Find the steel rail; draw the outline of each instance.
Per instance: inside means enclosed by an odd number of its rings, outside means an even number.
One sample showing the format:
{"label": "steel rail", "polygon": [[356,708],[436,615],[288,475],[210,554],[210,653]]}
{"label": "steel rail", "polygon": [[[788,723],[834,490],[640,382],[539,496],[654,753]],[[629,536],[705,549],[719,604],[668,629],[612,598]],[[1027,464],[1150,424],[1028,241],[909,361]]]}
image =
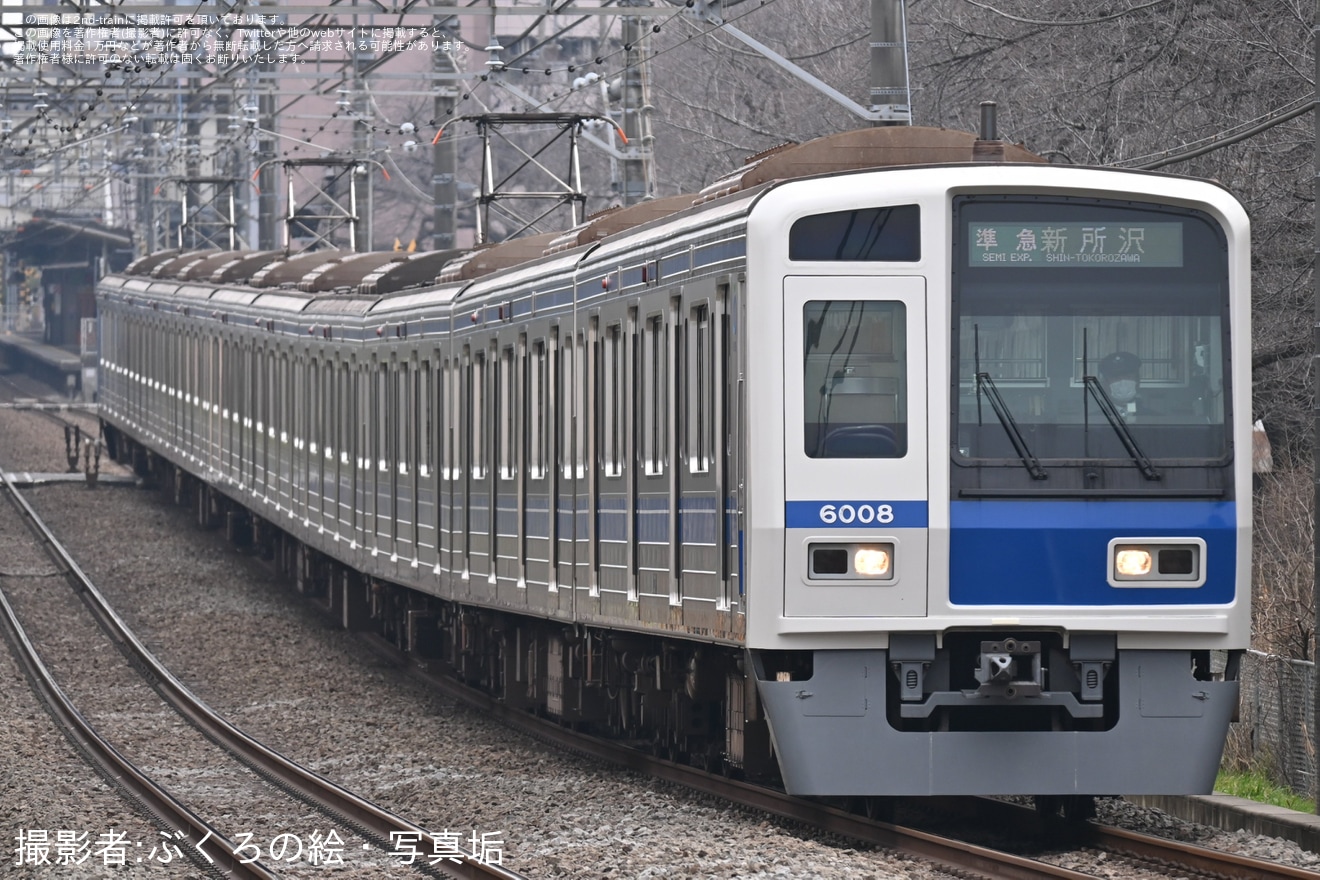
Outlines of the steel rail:
{"label": "steel rail", "polygon": [[1074,822],[1043,818],[1039,813],[1024,806],[986,798],[941,798],[933,799],[933,805],[942,812],[953,814],[970,823],[1003,830],[1022,839],[1038,838],[1048,832],[1054,844],[1087,847],[1142,862],[1153,863],[1163,870],[1233,878],[1237,880],[1315,880],[1320,874],[1311,870],[1277,864],[1245,856],[1092,822]]}
{"label": "steel rail", "polygon": [[1183,842],[1163,839],[1123,829],[1097,825],[1088,825],[1083,833],[1093,846],[1118,854],[1127,855],[1169,866],[1244,880],[1316,880],[1320,873],[1302,868],[1280,865],[1236,854],[1212,850]]}
{"label": "steel rail", "polygon": [[[408,842],[429,848],[432,854],[451,851],[435,835],[343,788],[268,747],[222,718],[186,687],[140,642],[64,547],[60,545],[22,495],[5,479],[10,498],[18,505],[34,531],[103,629],[157,692],[172,707],[205,736],[280,789],[319,810],[349,824],[387,849],[398,844],[394,835],[407,835]],[[448,877],[508,880],[523,880],[523,874],[462,854],[462,862],[455,863],[447,856],[435,864],[411,864],[423,873]]]}
{"label": "steel rail", "polygon": [[[40,699],[74,746],[109,780],[120,787],[150,814],[172,828],[187,831],[187,840],[194,843],[193,849],[211,864],[206,866],[190,851],[187,856],[205,870],[212,867],[240,880],[274,880],[276,876],[258,862],[241,860],[233,842],[218,832],[140,770],[97,732],[81,714],[57,683],[24,630],[2,589],[0,589],[0,618],[16,658]],[[35,529],[28,515],[31,510],[8,478],[0,474],[6,497],[20,512],[39,539],[45,544],[48,538]],[[214,843],[211,854],[200,848],[207,843]]]}
{"label": "steel rail", "polygon": [[[964,871],[1013,880],[1040,878],[1093,879],[1095,875],[916,829],[867,818],[820,803],[651,756],[630,747],[575,732],[543,718],[532,716],[451,679],[426,670],[394,646],[371,634],[363,640],[380,656],[406,669],[409,674],[537,738],[591,758],[600,759],[792,821],[799,821],[842,836],[908,853]],[[1316,880],[1320,873],[1093,823],[1056,825],[1069,844],[1094,847],[1168,868],[1246,880]],[[976,798],[932,798],[943,809],[966,814],[983,827],[987,814],[1018,827],[1022,836],[1040,835],[1042,818],[1036,811],[1008,803]]]}
{"label": "steel rail", "polygon": [[590,758],[602,760],[788,820],[802,822],[825,831],[919,857],[955,870],[1006,880],[1095,880],[1093,875],[915,829],[866,818],[814,801],[644,754],[634,748],[572,731],[555,723],[509,707],[498,700],[455,681],[422,668],[394,646],[369,633],[362,640],[379,655],[403,668],[408,674],[481,711],[537,739]]}

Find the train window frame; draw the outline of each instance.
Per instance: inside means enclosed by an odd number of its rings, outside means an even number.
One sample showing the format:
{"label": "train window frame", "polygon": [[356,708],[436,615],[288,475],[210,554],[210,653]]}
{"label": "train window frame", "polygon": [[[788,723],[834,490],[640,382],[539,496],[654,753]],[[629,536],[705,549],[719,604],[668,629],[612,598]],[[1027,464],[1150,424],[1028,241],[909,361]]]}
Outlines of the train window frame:
{"label": "train window frame", "polygon": [[[866,262],[915,263],[921,261],[921,210],[918,204],[904,204],[861,207],[847,210],[806,215],[795,220],[788,231],[788,259],[795,262]],[[872,236],[859,237],[854,230],[859,221],[873,228],[879,224]],[[886,230],[893,223],[897,234],[886,235]]]}

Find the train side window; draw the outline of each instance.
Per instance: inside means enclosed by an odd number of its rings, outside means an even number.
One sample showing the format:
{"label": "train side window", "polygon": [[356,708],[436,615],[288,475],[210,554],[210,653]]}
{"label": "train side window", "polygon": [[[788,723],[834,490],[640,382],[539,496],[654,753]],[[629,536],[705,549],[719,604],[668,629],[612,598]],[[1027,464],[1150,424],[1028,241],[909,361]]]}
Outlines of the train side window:
{"label": "train side window", "polygon": [[804,305],[804,452],[811,458],[903,458],[907,451],[906,405],[907,395],[906,309],[903,303],[866,301],[811,301]]}
{"label": "train side window", "polygon": [[915,262],[920,260],[920,214],[918,205],[869,208],[804,216],[793,223],[789,235],[789,259],[797,261],[860,261]]}

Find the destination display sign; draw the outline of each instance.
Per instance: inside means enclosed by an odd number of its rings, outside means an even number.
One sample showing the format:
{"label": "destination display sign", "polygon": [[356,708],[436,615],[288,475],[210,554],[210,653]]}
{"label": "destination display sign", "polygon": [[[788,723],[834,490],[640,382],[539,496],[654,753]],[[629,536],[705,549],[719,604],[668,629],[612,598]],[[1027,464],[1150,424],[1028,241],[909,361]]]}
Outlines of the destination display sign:
{"label": "destination display sign", "polygon": [[973,267],[997,267],[1174,268],[1183,266],[1183,225],[1176,222],[1154,222],[1141,225],[1091,225],[1080,223],[989,224],[975,223],[968,224],[969,265]]}

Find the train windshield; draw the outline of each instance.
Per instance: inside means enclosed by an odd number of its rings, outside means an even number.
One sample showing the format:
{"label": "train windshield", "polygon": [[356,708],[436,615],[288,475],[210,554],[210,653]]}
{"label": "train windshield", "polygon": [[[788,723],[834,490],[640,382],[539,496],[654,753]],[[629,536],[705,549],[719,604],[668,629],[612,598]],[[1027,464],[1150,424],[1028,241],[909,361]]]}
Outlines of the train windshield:
{"label": "train windshield", "polygon": [[1054,464],[1114,461],[1144,469],[1148,480],[1159,480],[1158,463],[1223,461],[1228,457],[1227,300],[1228,282],[1227,247],[1221,230],[1208,216],[1188,209],[1090,199],[968,196],[955,200],[953,289],[955,362],[954,459],[966,465],[1002,463],[1043,482]]}

